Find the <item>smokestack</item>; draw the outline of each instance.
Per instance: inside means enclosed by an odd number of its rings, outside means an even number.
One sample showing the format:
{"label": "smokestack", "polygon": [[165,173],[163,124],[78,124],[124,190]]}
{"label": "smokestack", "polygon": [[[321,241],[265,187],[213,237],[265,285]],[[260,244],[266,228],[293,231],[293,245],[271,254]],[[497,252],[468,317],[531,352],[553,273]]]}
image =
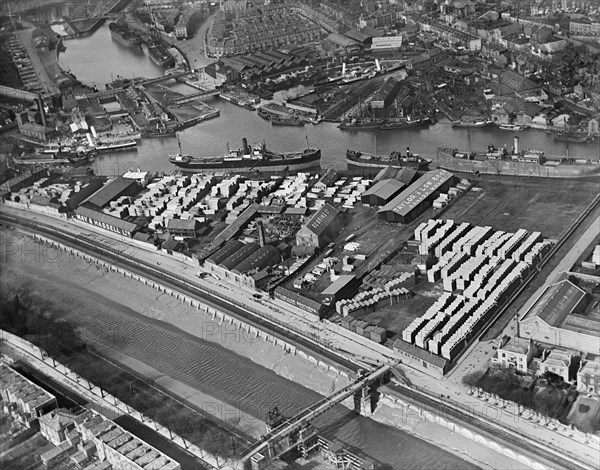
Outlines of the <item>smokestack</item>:
{"label": "smokestack", "polygon": [[250,153],[249,150],[246,137],[245,139],[244,137],[242,140],[243,149],[243,153],[244,155],[248,155]]}
{"label": "smokestack", "polygon": [[257,223],[258,235],[260,248],[265,246],[265,240],[264,229],[262,221],[259,220]]}
{"label": "smokestack", "polygon": [[519,142],[519,137],[517,136],[514,137],[513,152],[514,154],[518,154],[520,153]]}
{"label": "smokestack", "polygon": [[411,153],[409,147],[407,147],[406,150],[406,154],[407,158],[410,158],[411,157]]}
{"label": "smokestack", "polygon": [[40,94],[37,94],[36,100],[39,111],[41,115],[42,123],[44,127],[47,127],[47,122],[45,114],[45,112],[41,96]]}

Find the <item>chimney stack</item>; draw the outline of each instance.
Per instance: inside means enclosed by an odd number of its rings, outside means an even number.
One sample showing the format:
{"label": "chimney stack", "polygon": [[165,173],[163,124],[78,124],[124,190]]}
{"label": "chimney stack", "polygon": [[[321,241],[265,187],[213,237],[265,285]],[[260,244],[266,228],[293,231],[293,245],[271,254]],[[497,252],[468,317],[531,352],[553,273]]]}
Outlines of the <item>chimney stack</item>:
{"label": "chimney stack", "polygon": [[47,127],[47,123],[44,106],[43,107],[43,102],[40,94],[37,94],[36,101],[38,108],[39,111],[41,115],[42,123],[44,127]]}
{"label": "chimney stack", "polygon": [[259,220],[257,223],[258,235],[260,248],[265,246],[265,238],[264,229],[262,221]]}
{"label": "chimney stack", "polygon": [[513,152],[514,154],[518,154],[520,153],[519,142],[519,137],[517,136],[514,137]]}

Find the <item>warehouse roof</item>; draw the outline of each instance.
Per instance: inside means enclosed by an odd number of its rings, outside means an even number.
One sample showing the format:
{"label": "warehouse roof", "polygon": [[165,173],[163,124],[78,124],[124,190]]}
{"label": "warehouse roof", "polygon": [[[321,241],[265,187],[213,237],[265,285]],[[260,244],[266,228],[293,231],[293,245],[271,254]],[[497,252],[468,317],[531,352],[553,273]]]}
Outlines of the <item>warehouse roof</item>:
{"label": "warehouse roof", "polygon": [[195,230],[198,223],[196,219],[167,219],[167,230]]}
{"label": "warehouse roof", "polygon": [[547,286],[542,294],[528,311],[524,318],[538,317],[543,320],[548,324],[555,327],[561,327],[568,315],[572,313],[582,300],[585,298],[586,292],[568,280],[564,280],[557,283]]}
{"label": "warehouse roof", "polygon": [[335,296],[338,292],[352,282],[357,277],[354,275],[342,275],[337,279],[322,292],[322,295],[331,295]]}
{"label": "warehouse roof", "polygon": [[338,210],[328,203],[325,203],[322,208],[313,215],[307,222],[304,227],[312,232],[317,235],[319,235],[324,232],[327,228],[339,214]]}
{"label": "warehouse roof", "polygon": [[139,225],[135,223],[123,220],[105,213],[90,209],[81,205],[80,207],[76,209],[75,213],[80,215],[114,227],[120,229],[124,231],[132,232],[138,229]]}
{"label": "warehouse roof", "polygon": [[245,224],[249,222],[252,217],[257,213],[259,206],[257,203],[253,203],[243,211],[240,215],[232,224],[227,227],[214,238],[213,243],[217,246],[230,239],[234,237],[242,228]]}
{"label": "warehouse roof", "polygon": [[393,99],[397,95],[401,85],[400,85],[399,81],[391,77],[385,81],[377,92],[373,96],[372,101],[386,101],[389,97],[389,99]]}
{"label": "warehouse roof", "polygon": [[399,170],[398,170],[394,178],[408,186],[410,184],[414,181],[417,171],[415,168],[407,167],[403,167]]}
{"label": "warehouse roof", "polygon": [[246,273],[254,269],[262,269],[277,263],[280,259],[280,254],[278,249],[270,245],[267,245],[260,248],[237,265],[232,271],[242,274],[242,273]]}
{"label": "warehouse roof", "polygon": [[101,209],[114,199],[133,186],[138,185],[137,180],[125,178],[120,176],[110,181],[82,202],[85,203],[89,203]]}
{"label": "warehouse roof", "polygon": [[359,44],[358,42],[343,35],[338,33],[331,33],[326,39],[335,44],[342,47],[348,47]]}
{"label": "warehouse roof", "polygon": [[235,239],[227,242],[223,247],[207,257],[206,262],[211,262],[217,265],[223,261],[241,248],[244,244],[239,240]]}
{"label": "warehouse roof", "polygon": [[219,266],[225,269],[230,270],[234,268],[243,261],[255,252],[260,249],[260,245],[253,243],[249,243],[251,244],[246,244],[219,264]]}
{"label": "warehouse roof", "polygon": [[387,179],[378,182],[362,194],[362,197],[368,196],[372,195],[386,200],[394,196],[399,191],[407,185],[397,180],[393,179]]}
{"label": "warehouse roof", "polygon": [[366,43],[373,37],[369,35],[362,31],[358,31],[354,29],[349,29],[345,34],[348,38],[352,39],[361,43]]}
{"label": "warehouse roof", "polygon": [[423,201],[441,187],[445,183],[454,178],[454,174],[442,169],[428,172],[412,184],[377,212],[385,212],[392,211],[399,215],[404,216],[408,214]]}

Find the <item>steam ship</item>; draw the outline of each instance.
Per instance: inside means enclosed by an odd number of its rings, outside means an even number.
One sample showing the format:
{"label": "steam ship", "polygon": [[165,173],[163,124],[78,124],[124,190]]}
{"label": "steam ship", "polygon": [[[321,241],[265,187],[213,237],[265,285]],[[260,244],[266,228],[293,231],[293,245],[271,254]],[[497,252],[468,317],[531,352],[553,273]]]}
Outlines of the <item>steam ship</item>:
{"label": "steam ship", "polygon": [[466,153],[460,152],[456,149],[438,149],[436,166],[454,172],[471,174],[483,174],[548,178],[577,178],[596,177],[600,172],[600,164],[598,160],[569,158],[569,156],[546,156],[542,150],[531,150],[521,151],[519,143],[519,138],[515,136],[512,150],[499,149],[493,145],[489,145],[485,153]]}
{"label": "steam ship", "polygon": [[169,155],[169,161],[178,167],[185,173],[210,172],[218,171],[236,173],[280,173],[286,171],[290,173],[302,171],[318,171],[320,168],[321,150],[308,148],[301,151],[284,153],[278,153],[268,150],[264,143],[250,147],[244,137],[242,141],[242,148],[230,151],[224,155],[211,157],[194,157],[188,154],[182,154],[180,145],[180,153],[173,155]]}

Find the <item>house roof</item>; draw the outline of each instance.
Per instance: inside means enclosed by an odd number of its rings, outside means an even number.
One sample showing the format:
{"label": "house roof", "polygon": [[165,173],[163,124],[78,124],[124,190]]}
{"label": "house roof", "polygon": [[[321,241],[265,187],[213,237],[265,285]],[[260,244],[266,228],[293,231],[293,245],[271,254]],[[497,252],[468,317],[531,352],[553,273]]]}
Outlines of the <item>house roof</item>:
{"label": "house roof", "polygon": [[325,203],[320,210],[315,213],[308,221],[305,225],[305,228],[317,235],[322,234],[338,215],[339,211],[331,205],[329,203]]}
{"label": "house roof", "polygon": [[180,246],[180,242],[171,238],[166,239],[161,245],[161,249],[176,251],[179,246]]}

